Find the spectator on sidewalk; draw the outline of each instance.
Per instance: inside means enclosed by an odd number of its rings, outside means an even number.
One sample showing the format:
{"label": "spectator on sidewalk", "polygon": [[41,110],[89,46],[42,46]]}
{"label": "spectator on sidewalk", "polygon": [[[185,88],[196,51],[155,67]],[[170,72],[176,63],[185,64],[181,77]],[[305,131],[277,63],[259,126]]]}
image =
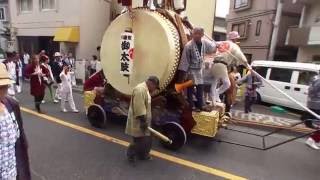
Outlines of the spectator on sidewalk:
{"label": "spectator on sidewalk", "polygon": [[[75,62],[76,62],[75,59],[76,58],[74,58],[72,53],[68,53],[68,55],[67,59],[68,63],[65,63],[71,67],[71,71],[74,72],[75,72],[75,67],[76,69]],[[76,86],[76,78],[75,73],[72,73],[71,76],[71,81],[72,79],[71,83],[72,81],[72,86]]]}
{"label": "spectator on sidewalk", "polygon": [[249,71],[249,72],[246,76],[236,82],[240,85],[245,83],[246,84],[245,99],[245,107],[244,112],[247,113],[252,112],[252,105],[256,102],[257,98],[257,94],[256,90],[262,85],[262,81],[253,71]]}
{"label": "spectator on sidewalk", "polygon": [[20,55],[17,53],[16,52],[15,58],[14,60],[17,67],[16,68],[17,73],[16,74],[16,89],[17,93],[21,93],[22,91],[22,78],[23,64],[20,58]]}
{"label": "spectator on sidewalk", "polygon": [[23,55],[23,63],[25,66],[29,64],[30,56],[27,52],[24,52]]}
{"label": "spectator on sidewalk", "polygon": [[18,102],[11,98],[7,96],[8,90],[9,85],[14,82],[10,78],[5,66],[2,64],[0,64],[0,141],[0,179],[7,180],[30,180],[31,176],[29,163],[28,150],[26,136],[24,131],[20,109]]}
{"label": "spectator on sidewalk", "polygon": [[63,66],[63,71],[61,72],[60,77],[62,82],[61,91],[61,98],[62,96],[61,103],[61,108],[62,112],[67,112],[67,110],[65,106],[65,102],[68,101],[69,105],[72,110],[72,112],[78,113],[79,112],[76,108],[73,97],[71,79],[71,74],[74,73],[70,71],[70,67],[66,65]]}
{"label": "spectator on sidewalk", "polygon": [[96,55],[93,55],[92,58],[93,58],[90,62],[90,76],[97,72],[97,67],[98,59]]}
{"label": "spectator on sidewalk", "polygon": [[22,56],[23,62],[23,77],[25,77],[24,74],[26,68],[29,63],[30,59],[30,56],[25,50]]}
{"label": "spectator on sidewalk", "polygon": [[9,85],[8,94],[8,95],[13,96],[15,96],[16,85],[17,81],[16,83],[18,72],[18,67],[15,60],[15,53],[13,52],[7,52],[7,59],[2,63],[4,63],[6,67],[10,77],[13,81],[13,83]]}
{"label": "spectator on sidewalk", "polygon": [[42,56],[40,60],[41,64],[45,67],[47,72],[48,72],[48,77],[46,78],[44,78],[44,82],[49,91],[50,95],[50,98],[53,103],[57,103],[60,102],[56,99],[55,98],[53,93],[53,89],[52,85],[53,85],[55,80],[54,79],[51,67],[49,64],[49,57],[47,56]]}
{"label": "spectator on sidewalk", "polygon": [[[319,115],[320,113],[320,75],[318,75],[315,79],[310,85],[308,91],[307,107]],[[320,149],[320,132],[318,131],[312,135],[307,139],[306,144],[312,148],[318,150]],[[317,119],[311,114],[306,112],[306,113],[302,115],[301,119],[305,121],[307,126],[311,127],[312,122],[307,120]]]}
{"label": "spectator on sidewalk", "polygon": [[39,59],[39,55],[33,55],[31,59],[31,64],[29,65],[28,66],[25,73],[26,73],[26,76],[30,78],[30,91],[32,96],[34,96],[35,106],[36,109],[39,113],[43,113],[40,108],[40,105],[45,95],[45,84],[44,79],[48,77],[48,73],[46,69],[43,65],[40,64]]}

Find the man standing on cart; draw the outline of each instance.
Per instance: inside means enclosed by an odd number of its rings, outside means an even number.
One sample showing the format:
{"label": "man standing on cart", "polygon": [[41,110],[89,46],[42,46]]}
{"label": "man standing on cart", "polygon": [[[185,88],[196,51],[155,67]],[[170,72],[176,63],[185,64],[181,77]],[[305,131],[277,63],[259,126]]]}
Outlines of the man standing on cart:
{"label": "man standing on cart", "polygon": [[151,76],[144,82],[139,84],[133,89],[128,115],[127,123],[125,133],[133,137],[133,141],[129,146],[127,152],[127,157],[130,162],[135,162],[137,158],[144,160],[149,160],[152,158],[149,154],[152,144],[152,140],[151,135],[147,128],[151,126],[152,113],[151,115],[151,98],[150,94],[152,94],[155,90],[159,88],[159,80],[156,76]]}
{"label": "man standing on cart", "polygon": [[188,79],[192,80],[196,90],[196,95],[197,103],[195,108],[193,100],[194,91],[194,86],[188,88],[187,91],[188,103],[192,109],[197,111],[201,111],[203,107],[203,78],[202,69],[204,61],[204,56],[208,54],[213,54],[216,50],[215,44],[203,38],[204,34],[204,29],[199,27],[193,28],[192,36],[192,40],[185,45],[179,67],[178,69],[184,73],[184,77]]}

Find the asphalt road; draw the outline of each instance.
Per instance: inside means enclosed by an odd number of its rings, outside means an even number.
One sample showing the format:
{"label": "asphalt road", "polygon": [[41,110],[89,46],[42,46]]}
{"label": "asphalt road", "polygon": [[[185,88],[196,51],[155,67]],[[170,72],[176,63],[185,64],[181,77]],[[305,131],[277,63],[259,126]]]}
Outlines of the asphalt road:
{"label": "asphalt road", "polygon": [[[151,179],[158,180],[166,179],[187,180],[200,180],[225,179],[232,177],[236,179],[241,178],[263,180],[316,180],[320,178],[319,164],[320,160],[319,151],[312,150],[303,144],[303,140],[298,140],[267,151],[253,149],[222,143],[199,137],[189,137],[188,142],[179,152],[172,152],[164,149],[155,138],[153,146],[155,151],[153,161],[144,162],[139,161],[135,167],[128,164],[125,157],[126,143],[130,141],[130,137],[124,135],[124,124],[109,123],[107,129],[97,129],[90,127],[83,111],[82,94],[74,93],[76,104],[82,112],[78,114],[60,112],[59,104],[45,103],[42,108],[47,112],[46,116],[41,116],[29,110],[34,110],[33,99],[29,94],[29,90],[25,88],[23,93],[17,96],[23,109],[24,124],[29,142],[29,149],[33,179],[40,180],[48,179],[67,180],[75,179],[92,180],[98,179],[105,180],[147,180]],[[218,133],[217,139],[234,140],[257,146],[261,143],[259,138],[223,130]],[[267,143],[275,143],[291,137],[284,135],[277,135],[268,139]],[[118,139],[126,141],[118,143]],[[261,133],[265,130],[255,130]]]}

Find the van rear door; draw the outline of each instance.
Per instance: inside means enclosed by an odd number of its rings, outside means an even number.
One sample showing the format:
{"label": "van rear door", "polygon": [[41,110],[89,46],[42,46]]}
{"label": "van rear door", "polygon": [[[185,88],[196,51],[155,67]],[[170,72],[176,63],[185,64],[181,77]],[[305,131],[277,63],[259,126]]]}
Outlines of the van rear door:
{"label": "van rear door", "polygon": [[[293,82],[294,80],[293,89],[293,98],[300,102],[304,105],[306,106],[307,100],[307,96],[309,86],[313,79],[317,76],[317,72],[313,71],[303,70],[299,70],[301,71],[294,71],[293,76]],[[299,107],[297,107],[297,109],[302,109]]]}

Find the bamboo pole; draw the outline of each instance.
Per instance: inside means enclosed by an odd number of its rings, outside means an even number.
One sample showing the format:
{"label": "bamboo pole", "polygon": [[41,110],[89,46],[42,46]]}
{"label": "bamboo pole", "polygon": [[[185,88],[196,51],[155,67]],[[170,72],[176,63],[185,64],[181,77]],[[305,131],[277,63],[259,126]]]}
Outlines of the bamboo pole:
{"label": "bamboo pole", "polygon": [[[320,115],[319,115],[307,107],[303,105],[303,104],[296,100],[292,97],[287,94],[283,91],[274,85],[266,79],[260,75],[260,74],[253,70],[251,66],[250,67],[249,63],[247,68],[253,72],[260,78],[263,80],[273,88],[279,92],[287,98],[311,114],[319,120],[320,120]],[[238,59],[237,57],[232,54],[229,50],[224,51],[226,52],[233,57],[233,58]],[[205,35],[207,38],[213,41],[214,40],[210,37],[206,35]]]}
{"label": "bamboo pole", "polygon": [[157,131],[150,127],[148,127],[148,130],[154,135],[165,142],[170,143],[168,144],[172,144],[172,140],[170,139],[166,136]]}

